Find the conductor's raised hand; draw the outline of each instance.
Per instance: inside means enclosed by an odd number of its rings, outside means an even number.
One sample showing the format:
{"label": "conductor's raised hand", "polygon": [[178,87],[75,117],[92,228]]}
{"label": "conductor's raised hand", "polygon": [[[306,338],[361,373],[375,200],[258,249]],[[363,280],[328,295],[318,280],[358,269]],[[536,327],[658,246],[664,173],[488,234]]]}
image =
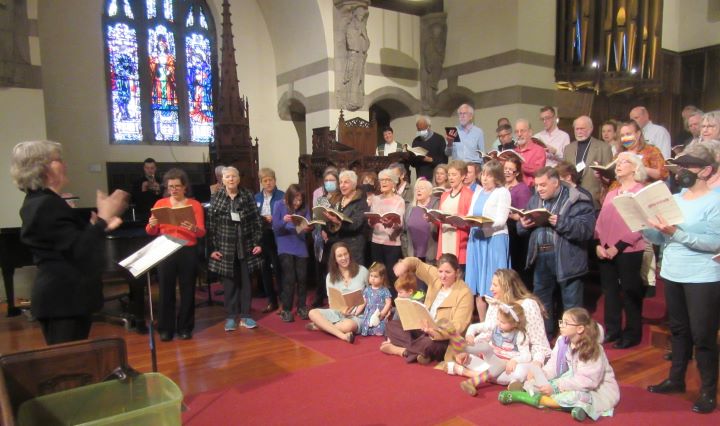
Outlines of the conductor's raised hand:
{"label": "conductor's raised hand", "polygon": [[121,190],[115,190],[110,196],[99,190],[96,193],[96,198],[97,216],[108,224],[108,230],[113,230],[122,223],[120,217],[128,207],[129,193]]}

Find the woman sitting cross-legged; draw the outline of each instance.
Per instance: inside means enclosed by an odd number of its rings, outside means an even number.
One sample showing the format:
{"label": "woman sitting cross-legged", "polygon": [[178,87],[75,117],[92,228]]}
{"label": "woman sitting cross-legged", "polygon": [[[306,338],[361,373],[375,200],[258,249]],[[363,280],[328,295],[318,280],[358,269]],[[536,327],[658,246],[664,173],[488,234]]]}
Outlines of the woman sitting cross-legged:
{"label": "woman sitting cross-legged", "polygon": [[[437,261],[437,267],[423,263],[417,258],[411,257],[403,259],[394,266],[396,276],[403,276],[408,270],[415,270],[417,277],[428,284],[427,295],[425,299],[425,305],[428,309],[435,322],[448,321],[454,329],[463,332],[470,323],[474,305],[473,297],[467,285],[461,278],[460,267],[456,256],[445,253]],[[438,361],[442,359],[448,347],[449,334],[443,330],[429,327],[420,330],[404,331],[400,321],[390,321],[386,327],[386,335],[388,339],[380,346],[381,351],[388,354],[402,356],[408,362],[417,361],[424,364],[434,360]]]}
{"label": "woman sitting cross-legged", "polygon": [[[326,286],[328,291],[332,288],[339,290],[344,294],[364,289],[368,281],[368,270],[354,261],[352,257],[347,244],[343,242],[337,242],[332,246],[328,263],[328,274],[326,280]],[[305,327],[311,330],[321,330],[350,343],[354,343],[354,334],[359,330],[360,320],[356,307],[350,307],[343,312],[332,309],[312,309],[309,313],[309,318],[312,322]]]}

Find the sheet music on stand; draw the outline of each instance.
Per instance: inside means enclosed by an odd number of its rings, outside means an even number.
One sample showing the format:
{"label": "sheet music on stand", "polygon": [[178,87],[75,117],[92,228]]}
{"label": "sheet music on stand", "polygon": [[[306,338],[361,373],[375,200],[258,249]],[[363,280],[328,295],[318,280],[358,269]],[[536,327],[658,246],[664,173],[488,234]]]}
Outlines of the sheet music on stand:
{"label": "sheet music on stand", "polygon": [[162,235],[118,263],[121,266],[126,269],[136,278],[144,273],[161,261],[183,247],[188,241],[166,235]]}

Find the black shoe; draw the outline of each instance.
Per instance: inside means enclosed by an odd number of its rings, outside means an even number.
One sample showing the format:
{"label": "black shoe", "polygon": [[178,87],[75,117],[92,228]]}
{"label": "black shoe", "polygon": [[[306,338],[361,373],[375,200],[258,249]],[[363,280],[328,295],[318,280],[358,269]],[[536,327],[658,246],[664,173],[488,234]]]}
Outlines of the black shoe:
{"label": "black shoe", "polygon": [[621,336],[618,334],[614,334],[612,335],[606,335],[603,341],[603,344],[611,343],[616,341],[620,340]]}
{"label": "black shoe", "polygon": [[307,308],[306,307],[302,307],[297,309],[297,313],[299,317],[303,320],[309,320],[309,313]]}
{"label": "black shoe", "polygon": [[188,331],[186,331],[178,333],[179,339],[184,340],[188,340],[192,339],[192,332]]}
{"label": "black shoe", "polygon": [[717,406],[716,395],[716,391],[711,392],[701,392],[700,396],[693,405],[692,410],[693,412],[703,414],[711,413]]}
{"label": "black shoe", "polygon": [[648,386],[647,390],[652,393],[658,393],[662,394],[673,393],[684,393],[686,388],[684,383],[678,383],[674,382],[669,379],[667,379],[662,382],[658,384]]}
{"label": "black shoe", "polygon": [[173,334],[169,332],[160,332],[160,340],[165,342],[170,341],[173,339]]}
{"label": "black shoe", "polygon": [[640,343],[640,341],[636,341],[626,340],[622,339],[614,344],[613,345],[612,347],[616,349],[625,349],[636,346]]}
{"label": "black shoe", "polygon": [[672,352],[667,352],[667,353],[663,355],[663,359],[667,361],[672,361]]}
{"label": "black shoe", "polygon": [[262,313],[268,313],[276,311],[278,309],[278,305],[271,303],[270,302],[262,311]]}
{"label": "black shoe", "polygon": [[294,317],[291,311],[282,310],[280,313],[281,320],[284,322],[294,322]]}

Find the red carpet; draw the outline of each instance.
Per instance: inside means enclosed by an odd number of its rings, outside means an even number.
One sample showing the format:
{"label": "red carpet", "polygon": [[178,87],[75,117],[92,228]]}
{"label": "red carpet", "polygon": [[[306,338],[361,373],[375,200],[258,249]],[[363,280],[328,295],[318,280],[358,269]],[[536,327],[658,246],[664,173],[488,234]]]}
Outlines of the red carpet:
{"label": "red carpet", "polygon": [[[400,358],[384,355],[377,350],[381,339],[376,337],[358,337],[353,346],[320,332],[311,332],[304,329],[305,321],[297,319],[295,323],[283,323],[276,314],[257,314],[267,301],[255,298],[253,313],[261,326],[333,358],[335,362],[268,379],[243,384],[225,389],[186,397],[185,402],[188,408],[183,414],[183,423],[190,425],[227,424],[255,424],[272,425],[295,424],[436,424],[457,417],[479,424],[514,424],[553,425],[573,423],[568,413],[536,409],[522,405],[502,406],[496,401],[500,386],[487,386],[473,399],[458,389],[461,378],[444,374],[429,367],[405,364]],[[613,418],[601,419],[602,424],[616,425],[642,424],[665,425],[687,424],[698,425],[720,424],[720,411],[708,416],[696,415],[690,412],[691,403],[680,398],[652,394],[635,386],[622,386],[620,403]],[[664,304],[661,286],[657,297],[646,300],[644,317],[656,320],[663,316]],[[613,358],[629,352],[607,348],[609,356]],[[595,317],[601,320],[603,303],[600,299]],[[649,334],[645,329],[643,345],[648,344]]]}

